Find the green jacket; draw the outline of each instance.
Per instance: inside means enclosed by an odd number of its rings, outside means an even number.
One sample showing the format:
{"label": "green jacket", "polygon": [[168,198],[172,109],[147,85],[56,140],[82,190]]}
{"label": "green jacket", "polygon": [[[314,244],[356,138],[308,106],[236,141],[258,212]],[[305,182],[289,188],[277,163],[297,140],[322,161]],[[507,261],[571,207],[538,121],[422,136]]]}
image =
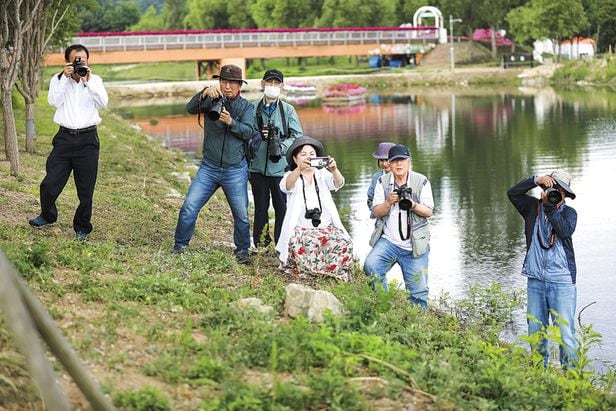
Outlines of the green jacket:
{"label": "green jacket", "polygon": [[[253,159],[250,166],[250,171],[254,173],[259,173],[269,177],[282,177],[287,166],[286,155],[288,149],[296,138],[303,135],[302,127],[295,109],[291,104],[278,99],[276,108],[271,117],[272,123],[280,129],[281,137],[281,158],[276,164],[269,159],[268,148],[268,140],[263,140],[256,155]],[[265,102],[264,98],[252,103],[255,113],[254,125],[259,130],[259,122],[256,116],[261,112],[261,118],[263,126],[268,123],[268,116],[264,108]],[[286,128],[283,125],[281,112],[281,108],[283,109]],[[286,131],[288,135],[282,135]],[[259,110],[259,105],[261,105],[261,109]]]}
{"label": "green jacket", "polygon": [[231,127],[218,120],[213,121],[208,118],[207,114],[213,104],[209,96],[202,100],[199,109],[200,93],[198,93],[185,105],[189,114],[196,114],[200,111],[201,121],[204,121],[203,159],[211,164],[223,167],[227,167],[240,164],[246,156],[245,149],[247,143],[256,129],[254,123],[254,106],[247,100],[240,96],[233,100],[227,100],[225,104],[233,119]]}

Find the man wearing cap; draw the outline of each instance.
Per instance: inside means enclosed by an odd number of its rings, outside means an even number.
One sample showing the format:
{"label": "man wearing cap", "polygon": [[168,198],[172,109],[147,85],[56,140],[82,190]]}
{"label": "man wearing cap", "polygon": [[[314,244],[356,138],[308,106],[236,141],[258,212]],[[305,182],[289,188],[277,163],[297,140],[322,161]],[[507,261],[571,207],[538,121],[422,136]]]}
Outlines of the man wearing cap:
{"label": "man wearing cap", "polygon": [[235,248],[234,253],[238,262],[244,264],[249,262],[248,251],[250,244],[250,229],[248,213],[248,196],[247,192],[248,170],[245,148],[255,130],[254,123],[254,106],[239,94],[243,82],[241,68],[233,65],[224,65],[219,74],[212,77],[219,79],[219,87],[207,87],[193,97],[187,104],[187,111],[192,114],[208,113],[219,101],[223,103],[220,113],[214,116],[204,115],[203,159],[180,211],[175,233],[174,253],[182,253],[192,237],[199,212],[218,188],[221,186],[232,211],[234,222],[234,238]]}
{"label": "man wearing cap", "polygon": [[377,231],[377,236],[373,236],[372,249],[364,263],[364,272],[387,289],[386,274],[396,262],[400,266],[406,288],[410,294],[410,303],[426,309],[428,304],[428,265],[430,232],[428,218],[432,216],[434,205],[430,181],[425,176],[410,169],[411,160],[408,148],[402,145],[394,145],[389,149],[388,156],[391,172],[380,177],[375,189],[372,212],[377,219],[377,228],[382,227],[382,232]]}
{"label": "man wearing cap", "polygon": [[279,185],[287,166],[286,155],[289,147],[297,137],[301,137],[304,133],[295,109],[292,105],[279,99],[280,93],[284,86],[284,78],[282,72],[276,69],[266,70],[260,85],[264,91],[264,96],[253,103],[256,112],[255,125],[262,135],[263,141],[250,164],[250,180],[255,206],[253,229],[253,239],[255,246],[267,246],[270,242],[268,209],[270,204],[270,196],[275,211],[274,240],[278,241],[286,210],[286,195],[280,190]]}
{"label": "man wearing cap", "polygon": [[390,171],[390,167],[388,157],[388,153],[390,148],[396,144],[388,142],[383,142],[378,144],[377,149],[372,155],[378,162],[379,171],[374,173],[371,179],[371,183],[368,189],[367,196],[367,204],[371,214],[370,218],[375,218],[372,212],[373,201],[375,189],[377,183],[379,178]]}
{"label": "man wearing cap", "polygon": [[[575,200],[575,195],[570,186],[571,178],[565,171],[556,170],[549,175],[539,176],[532,176],[521,181],[508,190],[508,198],[525,220],[526,255],[521,274],[527,277],[527,293],[528,305],[527,310],[528,334],[545,333],[551,316],[553,323],[559,326],[562,342],[560,346],[560,362],[564,369],[572,366],[576,356],[577,343],[575,339],[574,320],[576,309],[576,266],[572,238],[577,222],[577,212],[565,203],[565,196]],[[543,365],[547,367],[549,356],[545,334],[541,334],[542,338],[540,343],[532,346],[543,356]],[[538,186],[542,188],[540,200],[528,194],[528,191]]]}

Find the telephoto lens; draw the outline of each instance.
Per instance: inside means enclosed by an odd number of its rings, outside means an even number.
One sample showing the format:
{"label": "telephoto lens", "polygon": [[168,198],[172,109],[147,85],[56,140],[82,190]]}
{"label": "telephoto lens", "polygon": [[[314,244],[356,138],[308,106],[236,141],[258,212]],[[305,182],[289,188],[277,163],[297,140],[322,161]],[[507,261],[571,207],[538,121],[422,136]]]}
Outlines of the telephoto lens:
{"label": "telephoto lens", "polygon": [[214,100],[211,108],[208,112],[207,115],[209,119],[213,121],[217,121],[220,117],[223,107],[223,98],[219,98],[215,100]]}
{"label": "telephoto lens", "polygon": [[561,193],[558,189],[554,188],[550,188],[546,190],[546,196],[549,204],[555,205],[559,204],[562,200],[563,198]]}

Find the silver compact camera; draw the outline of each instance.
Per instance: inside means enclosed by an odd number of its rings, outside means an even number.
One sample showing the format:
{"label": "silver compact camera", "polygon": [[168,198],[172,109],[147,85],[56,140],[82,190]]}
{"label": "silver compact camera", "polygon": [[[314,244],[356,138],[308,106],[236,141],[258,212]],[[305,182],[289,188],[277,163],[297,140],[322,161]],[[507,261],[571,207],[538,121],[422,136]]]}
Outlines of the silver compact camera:
{"label": "silver compact camera", "polygon": [[315,157],[310,159],[310,166],[313,167],[320,169],[326,167],[327,167],[329,161],[328,157]]}

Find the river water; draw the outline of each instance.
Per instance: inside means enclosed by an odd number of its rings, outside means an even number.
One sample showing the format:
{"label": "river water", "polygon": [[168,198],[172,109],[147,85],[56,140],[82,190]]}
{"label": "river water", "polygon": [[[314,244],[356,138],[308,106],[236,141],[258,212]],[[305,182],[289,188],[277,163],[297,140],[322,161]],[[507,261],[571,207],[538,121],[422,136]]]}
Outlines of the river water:
{"label": "river water", "polygon": [[[525,288],[525,280],[520,274],[525,248],[522,220],[507,199],[506,190],[521,179],[534,174],[546,174],[557,168],[566,169],[572,176],[576,200],[566,200],[578,213],[578,226],[573,237],[578,267],[578,310],[592,303],[582,314],[582,323],[592,325],[603,337],[603,343],[590,352],[598,361],[616,363],[616,320],[612,305],[616,288],[616,211],[610,207],[616,203],[616,93],[605,90],[565,91],[518,89],[496,90],[475,89],[467,91],[444,89],[440,90],[421,90],[409,95],[369,95],[364,104],[328,107],[316,99],[296,104],[305,133],[324,142],[327,152],[335,158],[346,179],[346,186],[335,195],[335,200],[354,241],[355,253],[362,261],[369,250],[368,239],[373,227],[366,204],[366,191],[377,164],[371,156],[379,142],[386,141],[407,145],[411,150],[413,168],[431,179],[436,207],[431,221],[430,292],[433,297],[445,291],[455,298],[462,297],[471,285],[498,282],[506,289],[520,290]],[[197,126],[196,117],[185,115],[183,104],[158,107],[138,106],[117,108],[123,115],[169,146],[195,153],[200,149],[203,131]],[[519,324],[525,324],[524,313],[519,313]],[[399,276],[399,270],[393,270],[391,277]]]}

